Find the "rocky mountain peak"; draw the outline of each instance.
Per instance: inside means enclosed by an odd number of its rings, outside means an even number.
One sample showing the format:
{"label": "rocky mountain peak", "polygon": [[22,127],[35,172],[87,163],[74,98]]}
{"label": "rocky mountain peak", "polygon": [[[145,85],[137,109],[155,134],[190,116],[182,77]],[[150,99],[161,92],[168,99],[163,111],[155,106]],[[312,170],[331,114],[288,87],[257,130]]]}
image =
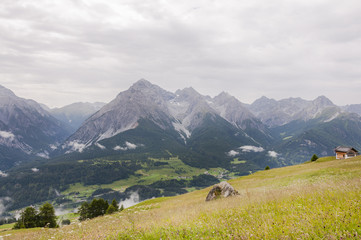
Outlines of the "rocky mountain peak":
{"label": "rocky mountain peak", "polygon": [[139,97],[143,98],[145,96],[151,96],[157,98],[161,98],[165,100],[168,100],[174,98],[174,94],[169,92],[154,84],[144,79],[140,79],[130,87],[127,91],[119,93],[118,96],[119,97],[123,98],[125,94],[130,96],[134,98],[139,98]]}
{"label": "rocky mountain peak", "polygon": [[0,85],[0,97],[16,97],[16,96],[10,89],[3,87],[5,86]]}
{"label": "rocky mountain peak", "polygon": [[131,86],[130,89],[142,90],[143,89],[151,88],[155,86],[157,86],[152,84],[152,83],[145,79],[140,79]]}
{"label": "rocky mountain peak", "polygon": [[186,99],[198,97],[202,97],[203,96],[194,89],[195,88],[189,87],[187,88],[185,88],[181,90],[177,90],[176,93],[177,97],[178,95],[182,98]]}
{"label": "rocky mountain peak", "polygon": [[274,99],[268,98],[264,96],[260,97],[262,98],[257,99],[251,104],[251,108],[256,109],[260,107],[272,105],[276,105],[277,103],[278,102]]}
{"label": "rocky mountain peak", "polygon": [[228,93],[223,91],[224,92],[222,92],[218,95],[215,97],[214,98],[215,101],[221,103],[223,103],[231,100],[232,101],[236,100],[239,101],[234,97],[232,96]]}
{"label": "rocky mountain peak", "polygon": [[317,106],[322,107],[335,106],[332,101],[327,98],[328,97],[322,96],[317,97],[314,101],[313,99],[313,104]]}
{"label": "rocky mountain peak", "polygon": [[10,90],[0,85],[0,106],[4,106],[13,103],[16,98],[17,100],[17,96]]}

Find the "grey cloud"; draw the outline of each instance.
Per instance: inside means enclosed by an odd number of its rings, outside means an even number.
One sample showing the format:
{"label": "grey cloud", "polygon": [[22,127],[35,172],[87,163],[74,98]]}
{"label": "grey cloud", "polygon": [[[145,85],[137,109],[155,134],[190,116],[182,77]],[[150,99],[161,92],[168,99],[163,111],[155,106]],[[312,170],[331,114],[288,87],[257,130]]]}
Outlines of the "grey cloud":
{"label": "grey cloud", "polygon": [[[354,0],[345,2],[335,1],[286,1],[282,0],[270,1],[261,0],[249,1],[191,1],[171,2],[157,1],[147,2],[135,0],[131,1],[111,1],[85,0],[53,2],[43,1],[30,2],[17,0],[0,2],[0,82],[5,86],[36,100],[59,106],[78,101],[110,101],[118,92],[127,88],[139,78],[145,78],[170,90],[192,86],[204,94],[215,95],[224,90],[238,97],[241,101],[250,102],[263,95],[278,99],[293,96],[311,99],[323,93],[339,104],[352,103],[337,94],[337,89],[346,83],[357,91],[361,90],[359,65],[361,53],[361,2]],[[361,98],[355,93],[351,100],[361,103]],[[41,94],[41,85],[45,91]]]}

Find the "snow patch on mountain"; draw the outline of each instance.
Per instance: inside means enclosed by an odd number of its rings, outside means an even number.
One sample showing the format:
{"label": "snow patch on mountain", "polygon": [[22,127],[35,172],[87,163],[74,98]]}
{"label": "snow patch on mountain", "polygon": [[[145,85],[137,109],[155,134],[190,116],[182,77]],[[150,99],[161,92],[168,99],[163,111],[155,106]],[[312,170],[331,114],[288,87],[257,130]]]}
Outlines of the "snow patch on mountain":
{"label": "snow patch on mountain", "polygon": [[337,118],[340,114],[340,112],[336,112],[335,114],[328,119],[324,120],[325,124],[327,122],[329,122]]}
{"label": "snow patch on mountain", "polygon": [[191,136],[191,132],[181,123],[179,123],[173,122],[173,125],[176,131],[180,133],[181,136],[185,136],[181,133],[184,133],[186,137],[186,138],[190,138]]}
{"label": "snow patch on mountain", "polygon": [[103,150],[107,148],[106,147],[102,145],[97,142],[98,143],[95,143],[96,146]]}
{"label": "snow patch on mountain", "polygon": [[97,140],[97,142],[98,142],[104,139],[110,138],[117,135],[117,134],[136,128],[138,126],[137,122],[133,122],[127,126],[120,129],[116,130],[112,128],[109,128],[108,130],[101,134]]}

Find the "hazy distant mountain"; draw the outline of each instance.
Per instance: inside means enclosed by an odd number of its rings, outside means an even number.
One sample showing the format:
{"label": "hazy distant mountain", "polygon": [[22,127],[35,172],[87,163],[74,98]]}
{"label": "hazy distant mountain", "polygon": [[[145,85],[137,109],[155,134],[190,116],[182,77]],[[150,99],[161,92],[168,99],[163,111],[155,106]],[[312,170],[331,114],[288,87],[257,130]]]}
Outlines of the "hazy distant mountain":
{"label": "hazy distant mountain", "polygon": [[266,97],[262,97],[250,105],[249,106],[250,111],[256,115],[263,123],[270,127],[281,126],[296,120],[302,120],[306,121],[317,117],[324,109],[332,107],[337,107],[329,99],[324,96],[321,96],[312,101],[304,100],[300,98],[291,98],[285,99],[278,101]]}
{"label": "hazy distant mountain", "polygon": [[342,107],[343,110],[351,113],[355,113],[361,116],[361,104],[350,104],[352,105],[347,105]]}
{"label": "hazy distant mountain", "polygon": [[59,144],[69,135],[69,131],[64,124],[57,120],[46,111],[37,103],[33,100],[29,100],[18,97],[10,90],[0,85],[0,146],[1,150],[0,155],[0,165],[2,169],[8,168],[19,162],[29,159],[33,156],[48,157],[49,152],[53,149],[55,145]]}
{"label": "hazy distant mountain", "polygon": [[77,102],[79,103],[75,103],[59,108],[57,108],[49,109],[49,111],[53,116],[59,120],[64,122],[71,126],[72,130],[75,132],[81,125],[84,121],[100,109],[106,104],[104,103],[99,102],[93,103],[89,103]]}
{"label": "hazy distant mountain", "polygon": [[279,139],[272,146],[278,154],[279,160],[283,160],[291,164],[300,163],[310,158],[314,153],[322,156],[333,155],[333,149],[339,145],[348,145],[356,148],[361,149],[361,118],[355,114],[351,114],[347,112],[361,113],[359,105],[352,105],[341,108],[332,103],[329,99],[324,96],[320,96],[314,100],[309,101],[299,98],[289,98],[278,101],[264,97],[257,100],[248,107],[261,121],[269,127],[274,137]]}
{"label": "hazy distant mountain", "polygon": [[357,149],[361,149],[361,117],[355,114],[345,113],[341,112],[335,108],[326,110],[316,118],[308,121],[297,120],[276,128],[272,129],[275,134],[281,137],[281,139],[278,146],[274,146],[277,152],[281,152],[283,158],[291,163],[291,164],[300,163],[306,160],[309,160],[313,153],[319,156],[329,156],[334,154],[334,148],[340,145],[351,146],[355,147]]}

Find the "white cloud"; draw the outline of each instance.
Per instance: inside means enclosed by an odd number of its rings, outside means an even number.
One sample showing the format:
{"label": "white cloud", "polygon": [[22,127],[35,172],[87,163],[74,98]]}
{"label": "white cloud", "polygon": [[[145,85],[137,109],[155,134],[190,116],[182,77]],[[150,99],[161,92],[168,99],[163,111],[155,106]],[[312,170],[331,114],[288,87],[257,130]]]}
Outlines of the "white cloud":
{"label": "white cloud", "polygon": [[67,151],[67,153],[71,152],[72,151],[77,151],[81,153],[86,148],[86,144],[81,143],[78,141],[70,141],[72,142],[68,142],[66,145],[71,148],[71,151]]}
{"label": "white cloud", "polygon": [[8,204],[13,200],[9,197],[0,197],[0,216],[2,216],[2,214],[6,211]]}
{"label": "white cloud", "polygon": [[138,145],[131,143],[127,141],[125,143],[125,147],[122,147],[118,145],[113,148],[115,150],[120,150],[124,151],[129,150],[133,150],[140,146],[144,146],[142,144]]}
{"label": "white cloud", "polygon": [[36,155],[43,158],[49,159],[49,153],[48,152],[44,152],[42,153],[37,153]]}
{"label": "white cloud", "polygon": [[275,158],[279,155],[277,152],[273,151],[268,151],[268,156]]}
{"label": "white cloud", "polygon": [[130,198],[128,198],[124,200],[119,202],[119,206],[123,205],[124,208],[127,208],[137,204],[140,202],[140,198],[138,193],[136,192],[132,192],[129,197]]}
{"label": "white cloud", "polygon": [[239,152],[234,150],[229,151],[227,154],[227,155],[231,157],[233,157],[239,154]]}
{"label": "white cloud", "polygon": [[129,142],[127,142],[125,143],[128,149],[136,149],[137,147],[137,145]]}
{"label": "white cloud", "polygon": [[127,150],[127,148],[122,147],[118,145],[114,147],[113,150],[117,150],[115,151],[120,150]]}
{"label": "white cloud", "polygon": [[57,148],[57,146],[53,144],[49,145],[49,146],[52,150],[56,150]]}
{"label": "white cloud", "polygon": [[3,172],[0,170],[0,177],[7,177],[9,175],[7,173]]}
{"label": "white cloud", "polygon": [[16,137],[15,136],[13,133],[5,131],[0,131],[0,137],[3,138],[7,139],[12,140]]}
{"label": "white cloud", "polygon": [[31,168],[31,171],[35,173],[40,171],[39,170],[38,168],[37,168]]}
{"label": "white cloud", "polygon": [[240,149],[244,152],[263,152],[264,150],[264,148],[260,147],[253,146],[249,145],[244,145],[246,146],[241,146]]}

